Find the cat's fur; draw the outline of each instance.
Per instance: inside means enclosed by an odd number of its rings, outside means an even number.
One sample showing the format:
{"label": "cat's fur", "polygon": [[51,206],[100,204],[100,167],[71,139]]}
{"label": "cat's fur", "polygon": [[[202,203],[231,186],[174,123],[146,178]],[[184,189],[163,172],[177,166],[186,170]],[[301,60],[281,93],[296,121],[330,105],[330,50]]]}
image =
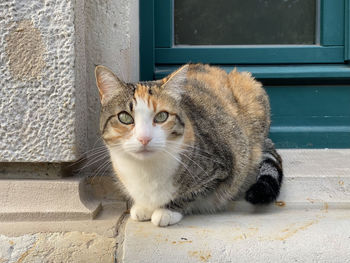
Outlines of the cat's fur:
{"label": "cat's fur", "polygon": [[[109,150],[114,170],[125,190],[132,200],[131,217],[137,221],[150,220],[156,225],[164,226],[176,223],[186,214],[196,212],[213,212],[224,208],[230,200],[234,200],[245,194],[246,200],[254,204],[264,204],[274,201],[278,195],[282,180],[282,161],[268,136],[270,124],[270,108],[268,98],[260,83],[254,80],[250,73],[240,73],[235,70],[227,74],[224,70],[207,65],[197,64],[186,65],[162,80],[131,84],[122,82],[108,69],[99,65],[95,72],[102,103],[101,120],[100,124],[102,136]],[[124,110],[134,118],[133,124],[123,124],[118,118],[118,114]],[[164,123],[155,123],[155,115],[163,110],[169,113],[168,118]]]}

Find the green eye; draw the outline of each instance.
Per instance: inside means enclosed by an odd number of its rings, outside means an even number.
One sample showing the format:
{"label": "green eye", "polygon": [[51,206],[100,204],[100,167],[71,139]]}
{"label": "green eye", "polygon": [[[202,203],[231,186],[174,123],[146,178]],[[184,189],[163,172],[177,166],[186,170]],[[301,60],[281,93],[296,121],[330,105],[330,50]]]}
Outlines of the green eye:
{"label": "green eye", "polygon": [[127,125],[135,123],[134,122],[134,120],[132,116],[128,113],[124,111],[118,114],[118,118],[120,122]]}
{"label": "green eye", "polygon": [[154,121],[156,123],[162,123],[166,121],[168,117],[169,113],[168,115],[168,112],[162,111],[164,112],[160,112],[155,116]]}

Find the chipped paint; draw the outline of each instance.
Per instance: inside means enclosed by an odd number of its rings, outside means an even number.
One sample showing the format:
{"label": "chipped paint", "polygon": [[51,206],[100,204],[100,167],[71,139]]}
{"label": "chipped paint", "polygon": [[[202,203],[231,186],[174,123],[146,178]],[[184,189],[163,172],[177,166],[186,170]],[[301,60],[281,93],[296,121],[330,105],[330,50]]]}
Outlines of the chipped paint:
{"label": "chipped paint", "polygon": [[38,240],[35,242],[34,243],[31,248],[30,248],[23,253],[16,262],[19,263],[23,262],[26,258],[35,248],[39,241],[41,241],[39,237],[39,240]]}
{"label": "chipped paint", "polygon": [[327,202],[324,202],[324,205],[322,210],[326,213],[328,213],[328,210],[329,206]]}
{"label": "chipped paint", "polygon": [[325,201],[320,199],[306,198],[306,201],[307,199],[310,203],[314,204],[315,203],[322,203]]}
{"label": "chipped paint", "polygon": [[210,252],[201,250],[197,251],[188,251],[188,255],[190,256],[198,259],[202,262],[208,262],[208,260],[212,257]]}
{"label": "chipped paint", "polygon": [[[145,224],[140,223],[138,226],[137,230],[135,231],[135,235],[138,235],[140,237],[149,237],[150,233],[149,235],[149,229],[147,229],[147,227],[149,228],[149,226],[145,226]],[[158,237],[159,240],[162,238]]]}
{"label": "chipped paint", "polygon": [[237,235],[235,235],[233,236],[233,240],[244,240],[250,238],[254,236],[258,233],[259,229],[255,227],[251,227],[249,228],[248,228],[243,231]]}
{"label": "chipped paint", "polygon": [[13,76],[17,79],[25,80],[34,78],[38,79],[40,76],[45,66],[45,63],[43,57],[46,50],[40,31],[36,28],[34,26],[31,20],[23,20],[18,22],[16,27],[6,38],[7,45],[6,46],[6,52],[9,62],[9,67],[11,72]]}
{"label": "chipped paint", "polygon": [[277,201],[276,200],[275,205],[279,207],[283,207],[287,204],[283,201]]}
{"label": "chipped paint", "polygon": [[306,200],[307,200],[311,203],[313,204],[315,201],[315,200],[310,198],[306,198]]}
{"label": "chipped paint", "polygon": [[281,232],[276,235],[271,237],[272,240],[277,240],[284,241],[290,238],[299,232],[305,230],[311,226],[319,222],[319,220],[315,219],[308,222],[306,222],[300,225],[294,223],[288,226],[288,227],[281,230],[279,231]]}
{"label": "chipped paint", "polygon": [[181,244],[192,243],[192,240],[183,240],[181,241],[174,241],[171,243],[175,245],[176,244]]}

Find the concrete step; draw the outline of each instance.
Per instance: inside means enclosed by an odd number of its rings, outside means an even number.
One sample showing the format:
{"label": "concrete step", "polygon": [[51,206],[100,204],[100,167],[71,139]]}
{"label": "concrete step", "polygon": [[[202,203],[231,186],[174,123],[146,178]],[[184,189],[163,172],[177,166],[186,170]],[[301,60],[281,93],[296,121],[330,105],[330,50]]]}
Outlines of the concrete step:
{"label": "concrete step", "polygon": [[346,149],[326,150],[279,150],[284,162],[284,168],[285,176],[279,199],[287,204],[314,203],[326,203],[341,207],[350,204],[350,150]]}
{"label": "concrete step", "polygon": [[129,219],[127,223],[123,246],[124,250],[123,262],[165,262],[169,263],[204,262],[284,262],[350,262],[350,211],[346,209],[337,209],[331,210],[326,208],[316,209],[305,209],[297,210],[285,208],[275,208],[268,210],[261,210],[233,209],[226,212],[214,215],[202,215],[188,216],[178,224],[170,227],[164,228],[155,227],[149,222],[135,222]]}
{"label": "concrete step", "polygon": [[194,215],[185,217],[179,224],[165,228],[154,227],[150,222],[135,222],[130,219],[126,220],[122,253],[119,257],[121,262],[250,262],[350,262],[350,150],[279,150],[284,160],[285,178],[278,202],[274,205],[259,207],[253,206],[243,201],[234,202],[226,212],[209,215]]}

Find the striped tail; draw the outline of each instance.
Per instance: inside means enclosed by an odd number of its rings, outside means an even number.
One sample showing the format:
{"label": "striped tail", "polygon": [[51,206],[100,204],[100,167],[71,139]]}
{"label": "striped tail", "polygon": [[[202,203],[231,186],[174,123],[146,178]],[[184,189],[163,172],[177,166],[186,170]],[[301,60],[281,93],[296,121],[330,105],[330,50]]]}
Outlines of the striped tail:
{"label": "striped tail", "polygon": [[259,173],[257,177],[257,182],[250,187],[246,192],[245,199],[249,202],[253,204],[267,204],[275,201],[279,194],[282,181],[283,177],[282,160],[280,156],[275,149],[274,145],[270,139],[265,139],[264,147],[263,152],[263,159],[260,165],[259,169]]}

